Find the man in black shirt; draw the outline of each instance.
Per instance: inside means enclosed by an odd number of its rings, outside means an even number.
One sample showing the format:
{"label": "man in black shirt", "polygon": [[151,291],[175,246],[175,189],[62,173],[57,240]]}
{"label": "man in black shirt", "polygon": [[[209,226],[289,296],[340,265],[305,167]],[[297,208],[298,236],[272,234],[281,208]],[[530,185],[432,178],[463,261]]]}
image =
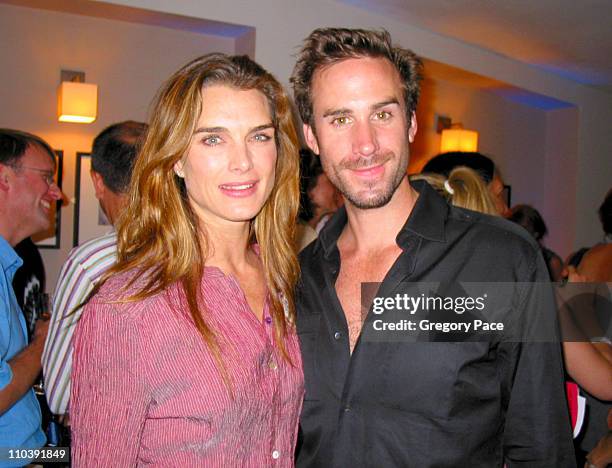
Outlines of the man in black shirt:
{"label": "man in black shirt", "polygon": [[532,291],[528,285],[548,278],[536,244],[507,221],[448,206],[436,192],[423,182],[410,186],[406,175],[409,152],[417,127],[415,115],[421,68],[420,60],[409,50],[392,47],[388,33],[345,29],[318,29],[307,38],[291,78],[308,145],[319,156],[326,174],[344,196],[345,204],[301,256],[302,283],[298,291],[297,325],[302,349],[306,391],[301,421],[301,444],[297,453],[297,466],[501,467],[506,466],[563,467],[575,466],[558,343],[518,339],[516,334],[490,340],[429,342],[375,333],[380,316],[361,297],[363,283],[378,283],[377,296],[391,298],[405,282],[447,284],[484,281],[522,285],[508,302],[515,305],[509,311],[492,310],[516,329],[524,324],[554,325],[554,318],[531,313],[540,309],[552,312],[550,290]]}
{"label": "man in black shirt", "polygon": [[16,245],[14,249],[18,255],[23,261],[22,267],[16,271],[13,281],[13,288],[19,305],[25,317],[29,336],[33,333],[36,321],[40,318],[40,298],[45,290],[45,271],[43,261],[36,245],[29,236]]}

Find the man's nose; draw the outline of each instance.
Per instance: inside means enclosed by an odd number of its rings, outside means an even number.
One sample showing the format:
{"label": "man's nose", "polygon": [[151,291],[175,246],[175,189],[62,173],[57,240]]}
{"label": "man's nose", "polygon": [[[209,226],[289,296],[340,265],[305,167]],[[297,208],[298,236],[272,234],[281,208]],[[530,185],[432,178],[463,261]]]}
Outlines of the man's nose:
{"label": "man's nose", "polygon": [[63,200],[61,201],[67,200],[67,198],[63,193],[55,181],[49,187],[49,193],[53,199],[58,200]]}
{"label": "man's nose", "polygon": [[364,122],[356,122],[353,128],[353,142],[352,149],[354,154],[365,156],[370,156],[374,154],[379,150],[378,145],[376,131],[373,127],[372,123],[368,121]]}

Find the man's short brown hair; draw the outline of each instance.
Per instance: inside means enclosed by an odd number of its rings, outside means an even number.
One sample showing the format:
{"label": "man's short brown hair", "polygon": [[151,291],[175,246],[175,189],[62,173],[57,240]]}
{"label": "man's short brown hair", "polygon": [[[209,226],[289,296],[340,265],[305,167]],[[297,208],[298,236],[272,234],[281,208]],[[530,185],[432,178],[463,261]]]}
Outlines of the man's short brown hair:
{"label": "man's short brown hair", "polygon": [[56,160],[54,151],[48,143],[41,138],[33,134],[18,130],[4,128],[0,128],[0,164],[17,167],[19,166],[21,159],[25,154],[29,146],[38,146],[49,155],[55,166]]}
{"label": "man's short brown hair", "polygon": [[300,52],[290,80],[293,86],[295,102],[303,122],[313,127],[312,82],[315,72],[325,67],[346,59],[367,57],[374,58],[386,58],[393,64],[400,76],[403,86],[403,90],[408,122],[416,108],[420,89],[419,84],[422,77],[422,62],[411,50],[392,46],[390,34],[385,30],[377,31],[358,29],[332,28],[320,28],[313,31],[304,42],[303,48]]}

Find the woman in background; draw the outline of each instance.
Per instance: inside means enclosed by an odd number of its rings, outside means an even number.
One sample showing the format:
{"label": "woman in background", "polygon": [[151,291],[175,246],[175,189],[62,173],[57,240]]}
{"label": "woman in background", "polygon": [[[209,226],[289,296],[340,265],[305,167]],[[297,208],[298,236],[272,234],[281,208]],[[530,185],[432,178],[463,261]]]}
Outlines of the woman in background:
{"label": "woman in background", "polygon": [[129,204],[118,227],[118,261],[87,304],[76,332],[71,411],[74,466],[270,466],[292,466],[303,393],[303,379],[298,342],[294,327],[293,289],[299,272],[292,239],[299,199],[299,180],[297,140],[288,99],[278,81],[246,56],[207,55],[196,59],[179,70],[162,87],[154,105],[148,134],[134,167]]}
{"label": "woman in background", "polygon": [[449,177],[451,171],[456,168],[461,167],[468,168],[476,172],[484,183],[490,195],[495,207],[496,214],[506,217],[509,210],[506,198],[504,182],[500,171],[492,159],[478,152],[460,152],[448,152],[439,154],[428,161],[422,169],[422,173],[429,173],[439,174],[445,177]]}
{"label": "woman in background", "polygon": [[424,180],[435,189],[452,205],[492,215],[498,215],[494,199],[482,178],[475,170],[464,166],[459,166],[450,170],[448,176],[435,173],[423,173],[410,176],[411,180]]}
{"label": "woman in background", "polygon": [[536,240],[540,246],[549,274],[551,281],[556,282],[563,280],[563,261],[560,256],[553,251],[544,246],[543,239],[548,233],[548,229],[544,220],[538,210],[529,205],[519,204],[511,208],[508,219],[520,225],[528,231]]}

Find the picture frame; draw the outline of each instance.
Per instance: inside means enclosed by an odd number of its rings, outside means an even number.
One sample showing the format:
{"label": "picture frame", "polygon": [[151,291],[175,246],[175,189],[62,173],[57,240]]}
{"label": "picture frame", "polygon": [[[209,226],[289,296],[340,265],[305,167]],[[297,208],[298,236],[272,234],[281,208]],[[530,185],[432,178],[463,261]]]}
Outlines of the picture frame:
{"label": "picture frame", "polygon": [[[32,239],[39,249],[60,249],[61,241],[61,211],[62,201],[60,198],[51,208],[51,217],[54,221],[49,229],[32,236]],[[63,150],[54,150],[56,158],[56,170],[54,178],[56,183],[60,190],[62,189],[63,163]]]}
{"label": "picture frame", "polygon": [[104,235],[110,232],[112,228],[111,224],[106,217],[96,197],[95,190],[90,176],[91,164],[91,154],[83,152],[77,152],[76,157],[75,186],[74,221],[73,234],[73,246],[76,246],[90,239]]}

